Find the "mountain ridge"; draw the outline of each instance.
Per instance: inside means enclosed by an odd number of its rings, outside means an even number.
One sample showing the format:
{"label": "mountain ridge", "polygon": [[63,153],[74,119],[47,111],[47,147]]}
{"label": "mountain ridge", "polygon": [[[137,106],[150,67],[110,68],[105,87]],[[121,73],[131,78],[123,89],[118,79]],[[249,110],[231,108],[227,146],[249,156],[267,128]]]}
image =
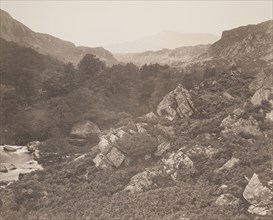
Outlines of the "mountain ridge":
{"label": "mountain ridge", "polygon": [[88,53],[91,53],[97,56],[102,60],[108,65],[118,64],[116,60],[110,52],[101,47],[97,47],[93,48],[82,46],[77,46],[73,43],[56,37],[45,33],[41,33],[35,32],[20,22],[12,18],[12,16],[7,12],[1,9],[0,13],[1,17],[1,38],[2,38],[8,41],[12,41],[16,43],[21,46],[30,47],[38,52],[46,55],[50,55],[64,62],[71,62],[77,64],[84,55]]}

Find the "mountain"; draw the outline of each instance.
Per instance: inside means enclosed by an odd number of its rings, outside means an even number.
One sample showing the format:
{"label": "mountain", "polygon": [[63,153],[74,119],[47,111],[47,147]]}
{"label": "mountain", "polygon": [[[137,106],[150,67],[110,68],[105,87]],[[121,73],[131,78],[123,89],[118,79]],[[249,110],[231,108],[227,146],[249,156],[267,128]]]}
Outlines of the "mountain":
{"label": "mountain", "polygon": [[239,27],[231,30],[223,31],[221,39],[210,45],[204,45],[188,46],[171,49],[164,49],[156,51],[147,51],[139,53],[114,53],[114,55],[118,61],[126,63],[127,62],[132,62],[139,66],[146,64],[150,64],[154,63],[165,64],[178,68],[195,63],[200,63],[200,61],[219,60],[219,59],[226,60],[235,60],[238,62],[249,65],[251,63],[258,65],[257,62],[265,62],[273,60],[273,44],[272,39],[273,25],[273,21],[271,20],[255,25],[251,25]]}
{"label": "mountain", "polygon": [[1,22],[0,37],[8,41],[12,41],[16,43],[21,46],[28,47],[32,48],[40,53],[52,56],[64,62],[71,62],[77,64],[85,54],[90,53],[98,56],[101,60],[105,61],[109,65],[117,64],[116,60],[110,52],[101,47],[92,48],[88,47],[83,47],[81,46],[77,47],[71,42],[62,40],[48,34],[38,33],[33,31],[18,21],[14,19],[5,11],[1,10],[0,13],[1,18]]}
{"label": "mountain", "polygon": [[132,62],[137,65],[141,66],[145,64],[151,64],[156,63],[164,65],[165,64],[176,67],[177,65],[189,62],[195,58],[196,58],[207,51],[210,45],[198,45],[196,46],[188,46],[176,48],[172,50],[170,49],[164,49],[156,51],[148,51],[140,53],[120,53],[114,54],[115,58],[119,61],[124,63],[128,63]]}
{"label": "mountain", "polygon": [[133,41],[122,43],[112,44],[105,47],[112,52],[117,53],[133,53],[146,51],[151,50],[155,51],[156,50],[160,50],[164,48],[172,49],[184,46],[193,46],[201,44],[209,44],[213,43],[219,39],[219,37],[215,35],[211,34],[201,33],[182,33],[171,31],[164,31],[155,35],[149,36]]}
{"label": "mountain", "polygon": [[272,37],[273,27],[273,20],[269,20],[255,25],[242,26],[231,30],[223,31],[222,35],[220,40],[211,45],[207,53],[202,56],[201,55],[201,59],[229,59],[255,60],[273,61],[273,41]]}

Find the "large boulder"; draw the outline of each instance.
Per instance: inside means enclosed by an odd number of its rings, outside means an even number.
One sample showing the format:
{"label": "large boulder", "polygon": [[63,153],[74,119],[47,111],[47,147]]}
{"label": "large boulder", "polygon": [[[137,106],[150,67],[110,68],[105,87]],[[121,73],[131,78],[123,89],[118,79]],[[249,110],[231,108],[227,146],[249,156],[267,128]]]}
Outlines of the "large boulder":
{"label": "large boulder", "polygon": [[159,116],[162,116],[170,120],[172,120],[177,117],[185,118],[189,117],[196,111],[193,104],[191,96],[188,90],[186,90],[180,83],[174,90],[167,94],[159,104],[157,107],[157,112]]}
{"label": "large boulder", "polygon": [[121,165],[125,158],[125,156],[121,151],[114,147],[113,147],[110,152],[106,155],[107,159],[116,167],[118,168]]}
{"label": "large boulder", "polygon": [[80,138],[89,138],[95,135],[96,137],[100,132],[100,130],[98,126],[92,122],[88,120],[77,123],[73,126],[70,134],[75,137]]}
{"label": "large boulder", "polygon": [[273,192],[268,188],[264,186],[263,185],[259,179],[258,174],[254,173],[243,193],[243,196],[251,205],[248,210],[251,213],[259,215],[268,215],[272,214],[273,203],[272,198],[273,200]]}

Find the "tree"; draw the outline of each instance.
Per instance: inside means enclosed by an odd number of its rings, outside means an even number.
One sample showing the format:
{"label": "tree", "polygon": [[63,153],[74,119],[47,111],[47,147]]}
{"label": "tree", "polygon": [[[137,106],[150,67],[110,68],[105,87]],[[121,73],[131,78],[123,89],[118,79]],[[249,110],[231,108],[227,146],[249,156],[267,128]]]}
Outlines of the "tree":
{"label": "tree", "polygon": [[91,76],[96,74],[105,69],[105,63],[99,60],[95,55],[91,54],[86,54],[79,63],[78,66],[80,76],[81,75],[89,75]]}

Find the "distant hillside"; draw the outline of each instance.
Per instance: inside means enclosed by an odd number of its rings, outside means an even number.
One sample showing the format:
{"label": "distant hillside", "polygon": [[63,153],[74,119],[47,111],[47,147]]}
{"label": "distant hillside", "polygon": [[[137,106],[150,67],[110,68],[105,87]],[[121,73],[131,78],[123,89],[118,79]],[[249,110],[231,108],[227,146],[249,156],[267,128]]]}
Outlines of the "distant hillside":
{"label": "distant hillside", "polygon": [[142,38],[135,41],[113,44],[105,47],[110,51],[116,53],[133,53],[147,51],[151,50],[153,51],[160,50],[165,48],[172,49],[184,46],[193,46],[201,44],[209,44],[213,43],[218,40],[220,40],[218,36],[212,34],[198,33],[182,33],[170,31],[164,31],[160,33],[155,35]]}
{"label": "distant hillside", "polygon": [[18,21],[12,18],[6,11],[0,10],[1,22],[0,37],[8,41],[12,41],[16,43],[21,46],[29,47],[43,54],[50,55],[57,58],[62,61],[67,62],[78,63],[83,56],[88,53],[94,54],[102,60],[104,60],[108,65],[112,65],[118,63],[110,52],[101,47],[94,48],[84,47],[76,47],[72,42],[62,40],[48,34],[38,33],[33,31]]}
{"label": "distant hillside", "polygon": [[114,55],[117,60],[121,62],[128,63],[132,62],[137,65],[141,66],[145,64],[150,64],[154,63],[165,64],[172,66],[176,66],[183,63],[188,62],[199,56],[207,51],[210,45],[198,45],[196,46],[192,46],[180,47],[172,50],[168,49],[164,49],[157,51],[148,51],[140,53],[124,53],[114,54]]}
{"label": "distant hillside", "polygon": [[272,61],[273,57],[273,42],[272,38],[273,26],[273,20],[268,20],[270,21],[263,22],[256,25],[249,25],[236,28],[231,30],[223,31],[221,39],[210,46],[208,53],[203,55],[201,59],[223,58],[226,59],[241,59],[245,60],[258,59],[268,61]]}

